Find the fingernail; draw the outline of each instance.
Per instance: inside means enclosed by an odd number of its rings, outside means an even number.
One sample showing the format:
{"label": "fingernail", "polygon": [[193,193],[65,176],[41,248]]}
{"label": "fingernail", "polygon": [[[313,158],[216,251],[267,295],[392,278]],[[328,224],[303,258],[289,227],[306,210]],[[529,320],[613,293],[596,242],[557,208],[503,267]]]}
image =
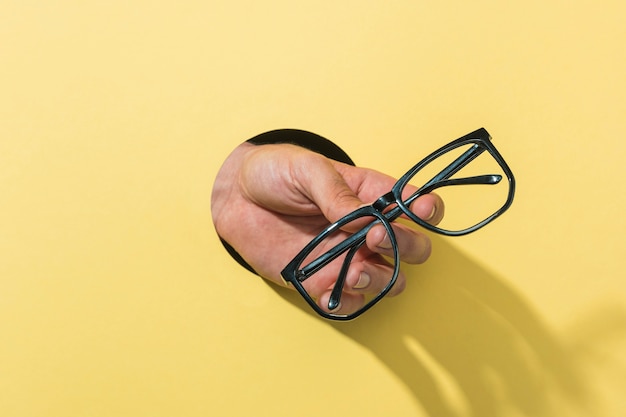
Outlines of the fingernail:
{"label": "fingernail", "polygon": [[352,287],[355,289],[361,289],[365,288],[370,285],[371,279],[368,273],[362,272],[359,277],[359,279],[357,283]]}
{"label": "fingernail", "polygon": [[433,219],[436,213],[436,206],[433,205],[433,207],[429,215],[423,220],[428,221],[432,219]]}
{"label": "fingernail", "polygon": [[378,244],[378,248],[383,249],[391,249],[392,247],[391,241],[390,240],[388,234],[385,234],[385,236],[383,240]]}

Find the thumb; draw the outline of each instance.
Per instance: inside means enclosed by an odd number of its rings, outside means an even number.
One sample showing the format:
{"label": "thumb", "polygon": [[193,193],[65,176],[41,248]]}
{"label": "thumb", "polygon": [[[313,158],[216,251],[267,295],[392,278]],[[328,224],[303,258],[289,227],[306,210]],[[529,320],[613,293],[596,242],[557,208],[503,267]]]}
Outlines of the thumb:
{"label": "thumb", "polygon": [[360,199],[347,183],[344,178],[329,161],[324,161],[326,162],[315,170],[313,175],[308,176],[308,180],[305,186],[309,197],[319,208],[322,213],[331,224],[351,212],[363,206],[364,202]]}

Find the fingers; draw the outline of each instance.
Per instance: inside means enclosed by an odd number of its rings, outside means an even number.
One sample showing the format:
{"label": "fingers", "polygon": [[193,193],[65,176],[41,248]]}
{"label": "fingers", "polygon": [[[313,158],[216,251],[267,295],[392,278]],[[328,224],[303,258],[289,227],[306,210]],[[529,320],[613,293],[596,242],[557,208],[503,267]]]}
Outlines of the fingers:
{"label": "fingers", "polygon": [[[388,287],[393,277],[395,267],[388,262],[382,255],[393,258],[394,252],[385,228],[381,225],[372,227],[367,236],[365,244],[359,251],[359,255],[351,262],[344,282],[338,282],[344,259],[340,258],[302,283],[312,297],[316,299],[319,306],[324,311],[336,314],[349,314],[358,310]],[[430,255],[431,249],[430,239],[425,235],[407,226],[393,223],[393,227],[401,261],[415,264],[425,262]],[[389,290],[386,296],[394,296],[400,294],[406,288],[406,276],[399,270],[395,283]],[[333,290],[338,290],[341,294],[338,298],[339,306],[330,309],[329,304]]]}
{"label": "fingers", "polygon": [[[351,263],[344,283],[335,283],[344,260],[339,260],[334,266],[326,270],[328,274],[324,280],[318,281],[317,289],[312,292],[320,308],[325,311],[337,314],[349,314],[358,310],[387,288],[393,276],[394,268],[381,255],[394,258],[394,250],[390,239],[384,226],[378,225],[373,227],[367,234],[365,244],[359,252],[362,256],[357,256]],[[431,243],[429,237],[415,229],[400,223],[392,223],[400,260],[408,263],[417,264],[425,262],[431,254]],[[444,203],[437,195],[426,195],[417,200],[415,210],[421,210],[418,214],[429,222],[438,222],[441,218]],[[406,278],[400,270],[396,281],[386,296],[392,296],[400,294],[406,288]],[[339,306],[330,309],[329,303],[333,289],[340,290]],[[336,295],[332,302],[338,301]]]}
{"label": "fingers", "polygon": [[[330,160],[314,155],[309,155],[297,168],[294,172],[294,182],[301,185],[300,191],[309,198],[318,206],[324,217],[332,223],[338,220],[345,215],[355,210],[364,205],[364,203],[347,183],[344,178],[335,168]],[[312,171],[316,175],[309,175]]]}
{"label": "fingers", "polygon": [[[318,272],[313,274],[301,283],[305,289],[313,298],[318,299],[327,291],[333,289],[337,285],[341,285],[342,290],[353,293],[364,294],[377,294],[383,291],[392,279],[395,268],[380,255],[370,253],[368,249],[362,248],[369,253],[369,255],[351,263],[347,272],[344,283],[337,284],[337,280],[340,274],[340,270],[343,264],[343,259],[332,263]],[[405,279],[404,274],[400,271],[390,295],[397,295],[405,288]]]}
{"label": "fingers", "polygon": [[445,208],[443,200],[436,193],[430,193],[421,196],[415,200],[411,206],[411,211],[423,220],[433,225],[438,225],[444,216]]}
{"label": "fingers", "polygon": [[[333,309],[329,308],[329,302],[331,298],[332,287],[322,293],[317,299],[317,303],[322,310],[335,314],[348,314],[353,313],[360,309],[370,300],[382,292],[388,285],[393,273],[393,269],[390,265],[382,264],[362,263],[360,264],[352,264],[343,290],[341,294],[338,306]],[[390,297],[400,294],[406,288],[406,279],[403,273],[400,272],[395,283],[386,295]]]}
{"label": "fingers", "polygon": [[[429,257],[431,253],[431,241],[426,235],[416,230],[395,222],[392,226],[396,238],[401,261],[413,264],[420,264],[426,261]],[[390,257],[394,255],[390,239],[385,229],[381,224],[372,228],[372,230],[368,233],[366,243],[369,249],[373,251]]]}
{"label": "fingers", "polygon": [[[339,314],[345,314],[353,312],[361,308],[370,298],[379,294],[387,287],[394,273],[394,267],[380,256],[394,257],[392,245],[385,229],[381,224],[372,228],[366,238],[367,249],[362,249],[372,254],[351,263],[344,283],[340,284],[342,289],[339,308],[329,309],[330,294],[337,284],[335,280],[339,274],[339,264],[327,271],[329,279],[324,286],[320,285],[313,291],[320,307],[326,311]],[[400,260],[408,263],[417,264],[425,262],[431,254],[431,243],[429,238],[424,234],[407,226],[394,223],[392,225],[398,248]],[[406,276],[400,271],[395,283],[386,296],[394,296],[399,294],[406,288]]]}
{"label": "fingers", "polygon": [[[388,285],[394,272],[394,268],[379,257],[377,262],[367,261],[352,264],[347,278],[345,291],[350,293],[361,294],[371,294],[376,295],[383,291]],[[387,296],[394,296],[399,294],[406,288],[406,279],[403,273],[400,271],[394,285],[387,294]]]}
{"label": "fingers", "polygon": [[[392,225],[398,246],[400,258],[403,262],[414,264],[420,264],[424,262],[429,258],[432,248],[430,238],[417,230],[399,223],[393,223]],[[444,204],[442,199],[438,195],[430,193],[419,197],[412,205],[411,209],[415,213],[422,219],[433,225],[437,224],[442,220],[444,213]],[[381,224],[372,228],[368,234],[366,242],[369,249],[376,253],[391,257],[394,255],[392,245],[385,229]]]}

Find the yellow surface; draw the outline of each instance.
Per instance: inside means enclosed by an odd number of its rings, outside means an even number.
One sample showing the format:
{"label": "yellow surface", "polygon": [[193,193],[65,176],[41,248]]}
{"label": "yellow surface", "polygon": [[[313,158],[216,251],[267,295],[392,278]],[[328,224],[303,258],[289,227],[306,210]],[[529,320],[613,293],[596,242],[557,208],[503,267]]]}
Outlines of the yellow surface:
{"label": "yellow surface", "polygon": [[[626,411],[625,199],[626,119],[625,1],[428,2],[424,1],[71,1],[41,2],[2,0],[0,16],[0,415],[8,417],[307,416],[376,416],[483,417],[622,416]],[[434,238],[435,250],[428,264],[407,269],[411,282],[404,296],[386,301],[355,322],[335,325],[315,318],[293,293],[278,290],[244,271],[226,255],[213,231],[209,207],[211,186],[222,160],[243,140],[267,130],[290,126],[320,133],[342,146],[357,162],[398,176],[433,148],[484,125],[518,177],[519,188],[514,206],[503,218],[473,236],[453,239]]]}

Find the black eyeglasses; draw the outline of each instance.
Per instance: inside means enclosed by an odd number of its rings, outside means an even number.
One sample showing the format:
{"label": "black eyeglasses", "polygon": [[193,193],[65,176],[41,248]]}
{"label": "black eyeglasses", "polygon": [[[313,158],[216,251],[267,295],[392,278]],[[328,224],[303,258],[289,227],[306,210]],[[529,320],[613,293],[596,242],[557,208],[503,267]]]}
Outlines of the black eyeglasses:
{"label": "black eyeglasses", "polygon": [[[281,273],[284,280],[291,283],[317,313],[325,318],[335,320],[352,320],[368,310],[385,296],[395,284],[400,270],[400,258],[396,237],[390,223],[402,216],[433,232],[448,236],[458,236],[471,233],[485,226],[506,211],[512,203],[515,189],[515,181],[512,172],[491,141],[491,136],[482,128],[447,144],[424,158],[399,179],[390,192],[382,196],[371,205],[358,209],[330,225],[297,254]],[[350,272],[362,270],[356,264],[363,261],[358,252],[365,244],[367,232],[377,225],[383,225],[391,243],[394,254],[387,259],[390,265],[389,272],[381,288],[365,298],[362,308],[350,314],[339,313],[341,298],[346,289],[345,284]],[[417,197],[436,191],[446,204],[446,212],[444,218],[438,225],[433,225],[421,219],[411,208]],[[323,309],[311,292],[320,288],[333,288]],[[355,233],[349,234],[344,230],[359,230]]]}

